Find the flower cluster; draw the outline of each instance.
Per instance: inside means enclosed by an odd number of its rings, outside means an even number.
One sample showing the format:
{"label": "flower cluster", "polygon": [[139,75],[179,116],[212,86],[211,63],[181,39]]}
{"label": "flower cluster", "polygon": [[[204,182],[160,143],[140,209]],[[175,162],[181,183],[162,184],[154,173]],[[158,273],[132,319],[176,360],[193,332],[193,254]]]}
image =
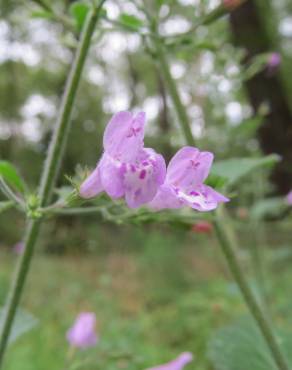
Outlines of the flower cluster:
{"label": "flower cluster", "polygon": [[103,141],[104,152],[95,169],[81,185],[80,190],[80,196],[84,198],[91,198],[104,191],[113,199],[124,198],[129,208],[136,208],[145,205],[155,210],[170,208],[179,208],[188,206],[199,211],[209,211],[215,209],[219,203],[228,201],[228,199],[204,183],[209,173],[213,160],[213,154],[209,152],[201,152],[196,148],[187,146],[180,149],[171,160],[167,168],[163,156],[157,153],[153,149],[144,147],[144,141],[145,113],[141,112],[135,116],[129,112],[118,112],[110,121],[105,130]]}

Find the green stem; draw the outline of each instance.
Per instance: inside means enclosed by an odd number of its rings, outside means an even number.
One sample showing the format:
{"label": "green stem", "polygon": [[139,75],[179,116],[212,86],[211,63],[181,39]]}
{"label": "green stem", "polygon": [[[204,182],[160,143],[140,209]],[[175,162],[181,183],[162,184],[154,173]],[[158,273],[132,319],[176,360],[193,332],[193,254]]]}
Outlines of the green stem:
{"label": "green stem", "polygon": [[194,146],[195,142],[191,130],[188,117],[185,108],[182,103],[177,88],[176,84],[172,77],[166,55],[165,54],[164,46],[158,36],[153,39],[155,44],[156,48],[157,55],[160,66],[160,70],[164,77],[166,83],[168,87],[168,90],[174,105],[176,109],[177,114],[186,142],[190,145]]}
{"label": "green stem", "polygon": [[[66,86],[62,100],[57,122],[55,127],[50,145],[49,152],[41,179],[39,195],[40,197],[40,206],[44,206],[48,203],[56,178],[61,162],[70,126],[70,118],[79,83],[91,40],[100,11],[101,7],[105,0],[103,0],[98,7],[93,9],[88,15],[84,26],[78,48],[76,52],[75,58],[68,77]],[[15,272],[15,277],[10,288],[6,305],[4,310],[0,335],[0,368],[2,364],[5,351],[16,312],[21,296],[29,268],[37,238],[40,230],[41,220],[31,220],[28,224],[26,236],[24,253],[20,259]]]}
{"label": "green stem", "polygon": [[221,220],[214,220],[214,227],[218,240],[231,272],[236,282],[240,289],[244,299],[253,317],[261,331],[262,334],[265,339],[274,360],[277,365],[279,370],[289,370],[289,367],[285,357],[282,352],[271,325],[269,321],[245,279],[244,274],[241,268],[231,242]]}
{"label": "green stem", "polygon": [[[244,277],[232,246],[235,241],[229,237],[233,235],[226,229],[221,225],[224,225],[224,217],[221,215],[220,221],[218,217],[214,222],[217,237],[232,274],[241,291],[252,316],[253,316],[270,350],[275,362],[280,370],[289,370],[289,368],[285,358],[278,344],[270,324],[252,292]],[[156,48],[161,67],[162,72],[168,85],[169,91],[173,101],[177,113],[180,118],[180,122],[185,136],[186,141],[189,145],[193,145],[194,141],[190,129],[188,117],[184,106],[181,101],[180,97],[176,88],[176,85],[171,75],[167,61],[164,52],[163,45],[161,45],[161,41],[157,36],[156,41]]]}

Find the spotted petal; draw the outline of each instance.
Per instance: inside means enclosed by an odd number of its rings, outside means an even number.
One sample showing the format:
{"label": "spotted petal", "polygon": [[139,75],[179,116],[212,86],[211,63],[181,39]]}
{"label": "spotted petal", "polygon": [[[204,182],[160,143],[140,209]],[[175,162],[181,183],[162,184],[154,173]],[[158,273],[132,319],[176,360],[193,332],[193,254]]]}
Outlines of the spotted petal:
{"label": "spotted petal", "polygon": [[216,209],[219,203],[224,203],[230,200],[210,187],[203,184],[188,193],[182,192],[184,191],[179,191],[178,196],[184,204],[192,208],[202,212],[206,211],[210,211]]}
{"label": "spotted petal", "polygon": [[138,157],[136,162],[127,165],[124,177],[125,198],[127,203],[130,208],[136,208],[151,201],[155,196],[159,187],[164,181],[166,173],[166,165],[163,157],[151,149],[144,149]]}
{"label": "spotted petal", "polygon": [[106,127],[103,140],[104,149],[107,154],[115,159],[118,159],[123,162],[128,162],[135,159],[138,153],[143,147],[144,130],[145,120],[145,113],[141,112],[134,116],[129,112],[123,111],[115,114]]}
{"label": "spotted petal", "polygon": [[189,189],[197,186],[203,183],[207,177],[209,173],[213,160],[213,154],[209,152],[201,152],[196,148],[187,146],[179,150],[171,160],[169,164],[167,169],[167,173],[166,182],[180,188],[185,189]]}

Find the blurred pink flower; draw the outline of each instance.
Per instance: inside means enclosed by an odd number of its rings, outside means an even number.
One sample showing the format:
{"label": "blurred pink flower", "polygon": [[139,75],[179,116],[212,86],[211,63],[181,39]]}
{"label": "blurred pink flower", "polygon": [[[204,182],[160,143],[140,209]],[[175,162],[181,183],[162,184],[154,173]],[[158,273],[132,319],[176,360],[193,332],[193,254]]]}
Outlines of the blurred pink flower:
{"label": "blurred pink flower", "polygon": [[154,199],[149,203],[149,207],[158,210],[168,208],[179,208],[188,206],[199,211],[210,211],[216,209],[219,203],[228,202],[229,199],[203,183],[208,176],[213,160],[213,154],[209,152],[201,152],[196,148],[187,146],[178,151],[171,160],[167,168],[167,172],[164,184],[159,189]]}
{"label": "blurred pink flower", "polygon": [[81,184],[80,191],[80,196],[84,198],[90,198],[95,196],[104,191],[113,199],[124,197],[129,208],[136,208],[152,200],[156,194],[158,187],[164,182],[166,171],[166,165],[163,157],[150,148],[144,148],[144,137],[145,113],[141,112],[134,116],[129,112],[119,112],[112,117],[105,130],[103,139],[104,153],[101,158],[95,169],[85,181]]}
{"label": "blurred pink flower", "polygon": [[192,231],[196,233],[206,234],[210,234],[212,232],[213,228],[212,224],[210,222],[202,220],[195,223],[192,227]]}
{"label": "blurred pink flower", "polygon": [[278,69],[281,63],[281,55],[279,54],[280,53],[274,52],[270,54],[267,61],[267,70],[268,76],[273,76]]}
{"label": "blurred pink flower", "polygon": [[95,346],[98,340],[95,330],[96,326],[96,317],[94,313],[90,312],[83,312],[78,315],[72,327],[68,330],[67,335],[67,339],[71,346],[79,348],[85,348]]}
{"label": "blurred pink flower", "polygon": [[291,205],[292,205],[292,189],[287,195],[286,199],[288,204]]}
{"label": "blurred pink flower", "polygon": [[148,370],[182,370],[187,364],[193,360],[193,356],[192,353],[188,352],[183,352],[185,353],[180,354],[177,358],[170,362],[166,364],[162,365],[147,369]]}
{"label": "blurred pink flower", "polygon": [[22,254],[24,250],[25,245],[24,242],[20,242],[16,243],[13,247],[13,252],[17,254]]}

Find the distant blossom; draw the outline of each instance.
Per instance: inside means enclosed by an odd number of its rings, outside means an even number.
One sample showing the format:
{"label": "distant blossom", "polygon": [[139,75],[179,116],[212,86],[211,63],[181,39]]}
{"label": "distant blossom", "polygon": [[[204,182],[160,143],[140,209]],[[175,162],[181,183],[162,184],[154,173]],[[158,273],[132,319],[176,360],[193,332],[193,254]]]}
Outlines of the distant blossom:
{"label": "distant blossom", "polygon": [[181,208],[187,206],[200,211],[210,211],[216,209],[219,203],[227,202],[230,200],[209,186],[203,184],[209,173],[213,160],[213,154],[209,152],[201,152],[196,148],[187,146],[178,151],[171,160],[168,166],[165,181],[160,187],[154,199],[149,203],[149,207],[156,210],[171,208]]}
{"label": "distant blossom", "polygon": [[180,354],[177,358],[170,362],[162,365],[147,369],[148,370],[181,370],[189,363],[193,360],[193,356],[192,353],[188,352],[183,352],[185,353]]}
{"label": "distant blossom", "polygon": [[288,204],[291,205],[292,205],[292,189],[287,195],[286,199]]}
{"label": "distant blossom", "polygon": [[96,317],[94,313],[90,312],[83,312],[78,315],[72,327],[68,330],[67,335],[67,339],[71,346],[78,348],[85,348],[95,346],[98,340],[96,332],[95,333],[96,327]]}
{"label": "distant blossom", "polygon": [[208,222],[210,221],[205,221],[203,220],[195,223],[192,227],[192,231],[196,233],[206,234],[210,234],[212,232],[213,228],[212,223]]}
{"label": "distant blossom", "polygon": [[103,139],[104,152],[94,171],[90,175],[81,185],[80,190],[80,196],[84,198],[90,198],[95,196],[104,191],[113,199],[124,197],[127,204],[130,208],[136,208],[152,200],[156,194],[159,186],[164,182],[166,171],[166,165],[163,157],[150,148],[144,148],[144,137],[145,113],[141,112],[134,116],[128,111],[116,113],[106,127]]}
{"label": "distant blossom", "polygon": [[275,52],[274,52],[270,54],[267,61],[267,67],[269,75],[273,75],[278,69],[281,63],[281,56],[279,53]]}

